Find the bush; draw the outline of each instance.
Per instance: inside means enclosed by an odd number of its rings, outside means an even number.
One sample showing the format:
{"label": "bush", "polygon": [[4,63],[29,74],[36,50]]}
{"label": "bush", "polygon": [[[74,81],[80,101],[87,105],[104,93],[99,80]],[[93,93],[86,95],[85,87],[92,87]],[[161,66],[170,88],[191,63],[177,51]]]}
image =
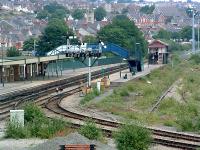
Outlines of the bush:
{"label": "bush", "polygon": [[20,50],[18,50],[14,47],[12,47],[8,49],[6,55],[8,57],[13,57],[20,56],[22,54],[18,51]]}
{"label": "bush", "polygon": [[26,138],[30,136],[30,132],[26,129],[28,128],[25,128],[21,126],[20,126],[15,123],[8,122],[6,126],[6,130],[5,135],[6,138],[14,138],[18,139],[19,138]]}
{"label": "bush", "polygon": [[45,138],[49,138],[51,137],[58,132],[64,130],[66,126],[66,122],[60,119],[51,119],[47,118],[39,107],[33,104],[28,104],[24,106],[25,116],[25,125],[24,127],[18,126],[18,125],[14,123],[10,123],[10,122],[7,124],[6,137],[19,138],[36,137]]}
{"label": "bush", "polygon": [[81,134],[89,139],[96,140],[100,140],[102,138],[102,134],[101,130],[97,128],[95,123],[93,121],[89,120],[90,121],[86,121],[85,125],[80,128],[80,134]]}
{"label": "bush", "polygon": [[128,90],[126,89],[122,89],[120,92],[120,96],[125,97],[125,96],[129,96]]}
{"label": "bush", "polygon": [[121,127],[121,129],[116,133],[115,138],[116,143],[119,150],[133,150],[133,149],[137,150],[141,150],[148,149],[149,146],[151,142],[150,132],[146,129],[142,127],[140,127],[136,125],[124,125],[126,126]]}
{"label": "bush", "polygon": [[196,54],[194,56],[193,54],[190,58],[190,61],[194,64],[200,64],[200,55]]}
{"label": "bush", "polygon": [[36,105],[32,103],[28,103],[30,104],[26,104],[24,107],[24,110],[25,114],[24,115],[25,121],[30,122],[28,121],[33,121],[35,119],[45,118],[45,116],[41,109],[42,108],[40,108]]}

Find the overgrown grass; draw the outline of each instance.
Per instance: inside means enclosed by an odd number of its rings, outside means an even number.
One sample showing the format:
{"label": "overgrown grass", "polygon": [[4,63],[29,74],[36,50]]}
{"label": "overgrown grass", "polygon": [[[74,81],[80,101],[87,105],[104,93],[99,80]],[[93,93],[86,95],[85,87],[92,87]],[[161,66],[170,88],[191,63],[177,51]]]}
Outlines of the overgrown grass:
{"label": "overgrown grass", "polygon": [[152,140],[150,134],[150,132],[146,129],[140,126],[135,125],[131,124],[133,125],[127,124],[129,125],[122,126],[120,130],[116,133],[115,137],[115,141],[118,149],[121,150],[143,150],[148,149],[150,145]]}
{"label": "overgrown grass", "polygon": [[[170,64],[158,69],[153,71],[148,75],[137,80],[131,81],[118,88],[114,90],[112,94],[101,101],[93,105],[102,110],[110,112],[114,114],[122,116],[128,119],[140,121],[140,122],[151,125],[156,124],[176,127],[180,130],[185,131],[200,131],[200,116],[199,112],[200,108],[200,75],[199,56],[192,56],[189,61],[181,61],[178,57],[174,57],[174,62],[173,68]],[[157,110],[153,113],[149,113],[149,110],[164,91],[168,89],[170,85],[174,83],[177,79],[181,79],[181,83],[179,86],[178,93],[181,97],[181,101],[178,101],[173,98],[168,98],[162,101]],[[151,81],[150,85],[147,81]]]}
{"label": "overgrown grass", "polygon": [[89,139],[96,140],[101,140],[103,136],[102,133],[102,131],[98,128],[97,127],[95,123],[91,120],[88,120],[84,123],[86,124],[82,126],[79,131],[80,133],[81,134]]}
{"label": "overgrown grass", "polygon": [[93,88],[93,89],[90,93],[86,94],[82,100],[80,102],[81,105],[83,105],[95,98],[95,97],[100,95],[100,92],[96,89],[98,88]]}
{"label": "overgrown grass", "polygon": [[65,129],[67,124],[66,122],[60,119],[55,119],[57,118],[51,119],[47,118],[39,107],[31,103],[24,106],[25,116],[25,125],[24,127],[20,126],[15,123],[8,122],[7,124],[6,137],[9,138],[25,138],[34,137],[45,138],[49,138],[53,137],[56,133]]}

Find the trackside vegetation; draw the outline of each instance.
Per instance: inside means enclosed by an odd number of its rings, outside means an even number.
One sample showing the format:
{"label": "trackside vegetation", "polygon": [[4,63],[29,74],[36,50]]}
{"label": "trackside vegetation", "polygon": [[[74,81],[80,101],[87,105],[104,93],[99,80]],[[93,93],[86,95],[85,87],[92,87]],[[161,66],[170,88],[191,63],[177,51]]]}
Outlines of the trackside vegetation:
{"label": "trackside vegetation", "polygon": [[116,132],[115,136],[115,140],[118,150],[143,150],[148,149],[151,144],[152,140],[150,132],[146,129],[140,126],[139,126],[132,124],[129,124],[122,126],[118,132]]}
{"label": "trackside vegetation", "polygon": [[[112,94],[104,98],[100,101],[90,103],[90,108],[98,108],[104,111],[110,112],[110,113],[122,116],[129,120],[134,120],[138,121],[147,125],[158,125],[171,126],[183,131],[191,131],[200,132],[200,91],[199,93],[200,85],[200,65],[200,55],[194,55],[188,60],[180,60],[177,56],[173,56],[173,65],[171,64],[166,65],[158,69],[153,71],[149,75],[140,78],[136,80],[132,80],[118,88],[114,89]],[[179,81],[176,86],[176,90],[171,97],[166,97],[161,102],[158,107],[154,112],[150,113],[151,108],[152,108],[159,98],[175,81]]]}
{"label": "trackside vegetation", "polygon": [[100,140],[104,137],[103,136],[101,129],[97,128],[96,124],[91,120],[87,120],[84,125],[80,128],[79,133],[88,138],[88,139],[95,140]]}
{"label": "trackside vegetation", "polygon": [[41,109],[42,108],[40,108],[34,104],[30,103],[32,104],[27,104],[24,106],[25,116],[25,126],[23,127],[15,123],[8,122],[7,124],[5,137],[10,138],[17,138],[15,139],[22,138],[30,138],[34,137],[43,138],[50,138],[54,136],[58,132],[65,130],[67,130],[66,125],[67,127],[67,123],[64,121],[60,119],[50,119],[46,117]]}

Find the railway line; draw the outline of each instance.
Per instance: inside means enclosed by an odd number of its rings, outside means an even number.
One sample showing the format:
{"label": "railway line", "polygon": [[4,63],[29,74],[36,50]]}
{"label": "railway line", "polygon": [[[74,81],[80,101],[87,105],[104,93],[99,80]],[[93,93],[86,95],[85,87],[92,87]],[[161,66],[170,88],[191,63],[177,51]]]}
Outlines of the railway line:
{"label": "railway line", "polygon": [[[80,114],[67,110],[60,106],[60,102],[61,102],[63,98],[79,92],[80,92],[80,88],[79,86],[70,90],[61,92],[62,93],[56,94],[55,89],[58,86],[53,86],[55,87],[47,88],[46,86],[46,90],[42,90],[41,92],[37,93],[33,93],[30,95],[26,95],[19,97],[16,98],[11,101],[5,101],[0,103],[0,110],[1,108],[0,116],[0,120],[5,120],[8,116],[9,118],[9,110],[11,109],[15,109],[19,108],[22,104],[28,101],[33,101],[38,105],[44,107],[53,113],[59,115],[63,117],[74,119],[79,121],[83,121],[88,118],[92,119],[98,124],[104,126],[104,132],[105,132],[109,135],[111,135],[113,131],[118,130],[116,129],[120,126],[124,124],[123,123],[111,121],[93,117]],[[194,150],[200,147],[200,136],[198,135],[189,134],[177,132],[168,131],[146,127],[148,129],[152,132],[153,136],[153,143],[169,146],[183,149]],[[87,79],[86,75],[81,75],[77,77],[74,77],[70,80],[64,84],[61,84],[60,86],[64,89],[68,87],[75,86],[79,85],[81,79],[84,83]],[[108,74],[114,73],[127,68],[127,66],[116,67],[105,71],[105,75]],[[101,75],[99,71],[97,71],[92,73],[92,79],[95,79],[100,77]],[[73,124],[76,126],[80,126],[80,124]],[[50,94],[54,94],[55,95],[46,96]]]}
{"label": "railway line", "polygon": [[[45,104],[45,108],[54,113],[63,117],[68,117],[66,118],[74,119],[79,121],[83,121],[89,118],[93,120],[99,125],[105,126],[104,127],[104,132],[105,132],[109,135],[111,135],[114,130],[115,132],[117,128],[123,125],[123,123],[110,121],[89,116],[88,116],[70,111],[62,107],[60,104],[63,98],[79,92],[80,91],[80,87],[78,87],[73,89],[54,96],[54,97],[49,98],[49,99]],[[200,147],[200,136],[198,135],[189,134],[177,132],[168,131],[159,129],[149,128],[151,127],[145,127],[148,129],[152,132],[153,136],[153,143],[178,148],[190,150],[194,150]],[[81,124],[75,124],[77,125],[75,126],[79,125]]]}
{"label": "railway line", "polygon": [[[9,113],[11,109],[16,109],[20,107],[23,103],[30,101],[36,101],[37,103],[41,103],[41,101],[43,101],[41,105],[45,103],[48,99],[48,96],[46,95],[55,94],[56,92],[55,88],[59,87],[63,89],[76,85],[79,85],[81,80],[81,82],[85,83],[87,80],[87,73],[73,77],[57,81],[52,84],[52,83],[46,85],[38,91],[33,89],[29,91],[25,94],[26,93],[23,93],[14,98],[12,97],[15,97],[11,95],[10,97],[11,98],[0,102],[0,121],[4,120],[9,117]],[[104,74],[105,75],[111,74],[121,71],[119,70],[124,70],[128,68],[129,67],[125,64],[123,64],[123,65],[111,67],[112,68],[106,68]],[[101,70],[97,70],[97,71],[92,72],[92,79],[96,79],[102,77]],[[46,96],[47,96],[45,100],[44,97]]]}

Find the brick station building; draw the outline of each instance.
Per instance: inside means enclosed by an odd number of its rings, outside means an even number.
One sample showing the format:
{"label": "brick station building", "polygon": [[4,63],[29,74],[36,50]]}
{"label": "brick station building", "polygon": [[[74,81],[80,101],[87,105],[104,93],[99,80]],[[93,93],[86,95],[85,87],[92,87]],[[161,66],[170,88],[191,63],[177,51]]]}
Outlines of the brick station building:
{"label": "brick station building", "polygon": [[38,57],[13,57],[15,58],[9,57],[1,59],[0,60],[0,75],[1,83],[4,82],[8,82],[19,81],[21,80],[34,78],[38,76],[45,76],[45,74],[48,70],[47,69],[47,65],[50,64],[56,64],[53,66],[57,66],[56,63],[60,60],[66,59],[66,56],[64,55],[54,55],[56,56]]}

